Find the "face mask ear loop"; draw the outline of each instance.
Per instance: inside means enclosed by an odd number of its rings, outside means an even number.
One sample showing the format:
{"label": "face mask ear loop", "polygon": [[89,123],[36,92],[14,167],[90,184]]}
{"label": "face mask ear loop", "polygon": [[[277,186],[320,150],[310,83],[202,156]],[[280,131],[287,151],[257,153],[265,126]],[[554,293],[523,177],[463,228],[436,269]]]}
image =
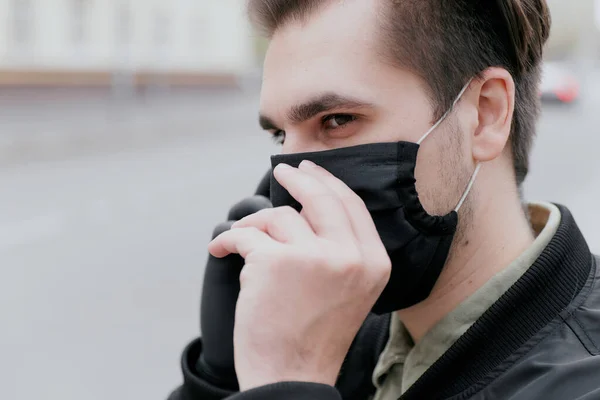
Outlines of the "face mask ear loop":
{"label": "face mask ear loop", "polygon": [[436,124],[432,126],[428,132],[416,143],[419,145],[421,145],[424,140],[434,131],[438,128],[441,123],[445,120],[452,110],[453,109],[449,109],[444,115]]}
{"label": "face mask ear loop", "polygon": [[473,186],[477,176],[481,168],[481,164],[479,163],[478,163],[473,174],[467,187],[463,195],[455,209],[457,213],[463,205],[467,198]]}
{"label": "face mask ear loop", "polygon": [[440,124],[444,121],[453,110],[464,94],[469,87],[473,79],[470,79],[467,83],[463,88],[457,97],[454,101],[449,110],[443,115],[441,119],[436,122],[430,129],[427,133],[425,133],[421,139],[416,144],[421,145],[424,140],[434,131],[438,128]]}

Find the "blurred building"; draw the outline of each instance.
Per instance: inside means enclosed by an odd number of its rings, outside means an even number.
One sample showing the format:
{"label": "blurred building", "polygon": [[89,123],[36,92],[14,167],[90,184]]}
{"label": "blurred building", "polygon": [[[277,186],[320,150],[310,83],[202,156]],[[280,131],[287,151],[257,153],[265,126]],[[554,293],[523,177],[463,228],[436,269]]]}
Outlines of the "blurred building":
{"label": "blurred building", "polygon": [[[215,83],[234,83],[237,76],[257,66],[265,48],[265,42],[254,38],[244,13],[243,0],[0,0],[0,85],[93,85],[164,83],[185,85]],[[553,13],[554,24],[548,51],[549,58],[563,58],[575,55],[582,41],[599,35],[594,23],[594,0],[548,0]]]}
{"label": "blurred building", "polygon": [[553,23],[551,35],[547,49],[547,56],[551,58],[567,58],[574,57],[578,58],[587,56],[581,53],[589,49],[591,44],[598,43],[598,38],[600,35],[600,31],[595,22],[595,8],[598,2],[597,0],[547,0],[551,10]]}
{"label": "blurred building", "polygon": [[225,82],[256,64],[253,39],[239,0],[0,0],[0,46],[0,84],[26,85],[31,84],[75,84],[104,85],[113,81],[115,76],[127,77],[134,83],[156,80],[164,80],[189,84],[198,83]]}

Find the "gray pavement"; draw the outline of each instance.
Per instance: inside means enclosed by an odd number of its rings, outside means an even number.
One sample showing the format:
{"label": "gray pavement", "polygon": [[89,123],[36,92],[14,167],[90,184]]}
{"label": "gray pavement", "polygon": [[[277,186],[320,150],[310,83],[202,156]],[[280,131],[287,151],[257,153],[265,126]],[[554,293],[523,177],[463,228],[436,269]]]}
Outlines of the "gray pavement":
{"label": "gray pavement", "polygon": [[[47,399],[55,400],[163,399],[181,379],[177,360],[183,346],[198,333],[198,314],[202,272],[210,231],[224,216],[229,205],[251,192],[269,164],[268,156],[277,149],[256,127],[255,94],[243,96],[234,93],[211,96],[199,95],[137,107],[133,119],[123,107],[121,123],[98,115],[96,103],[76,102],[69,120],[50,123],[68,107],[56,103],[54,113],[36,114],[29,104],[22,115],[39,118],[38,128],[109,131],[113,138],[129,135],[141,140],[113,143],[111,148],[61,160],[38,162],[18,162],[18,156],[0,170],[0,308],[3,322],[0,337],[0,397],[14,400]],[[595,251],[600,252],[600,212],[596,211],[600,200],[600,160],[597,148],[600,144],[600,75],[588,82],[582,103],[572,107],[546,106],[526,191],[528,199],[555,201],[570,206]],[[187,134],[174,133],[146,143],[146,130],[184,130]],[[5,111],[1,118],[22,127],[16,116]],[[2,128],[10,132],[9,122]]]}

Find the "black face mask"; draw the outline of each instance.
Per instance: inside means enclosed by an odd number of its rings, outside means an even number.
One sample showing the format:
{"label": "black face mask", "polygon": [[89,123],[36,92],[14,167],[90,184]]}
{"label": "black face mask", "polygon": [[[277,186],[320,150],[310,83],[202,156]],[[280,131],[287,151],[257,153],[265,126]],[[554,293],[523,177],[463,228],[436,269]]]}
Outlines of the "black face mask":
{"label": "black face mask", "polygon": [[[416,191],[414,173],[419,145],[412,143],[402,142],[398,143],[379,143],[314,153],[280,155],[272,157],[272,167],[284,163],[296,167],[304,160],[309,160],[329,171],[362,198],[375,223],[378,232],[392,262],[392,270],[390,280],[372,311],[378,313],[386,313],[409,307],[422,301],[428,297],[441,272],[447,258],[456,230],[458,219],[457,212],[452,212],[442,217],[431,216],[423,209]],[[291,206],[300,212],[301,205],[272,177],[270,195],[274,207]]]}
{"label": "black face mask", "polygon": [[[276,155],[272,157],[272,168],[283,162],[296,168],[303,160],[309,160],[329,171],[362,198],[375,223],[378,232],[392,263],[391,277],[385,289],[373,308],[374,313],[383,314],[407,308],[426,299],[430,294],[446,262],[456,232],[458,221],[457,211],[463,203],[479,170],[478,166],[464,195],[456,209],[445,216],[431,216],[424,210],[416,190],[414,173],[420,144],[447,116],[450,111],[418,142],[377,143],[320,152]],[[301,205],[271,176],[270,196],[274,207],[290,206],[300,211]],[[468,86],[467,84],[454,104],[458,101]]]}

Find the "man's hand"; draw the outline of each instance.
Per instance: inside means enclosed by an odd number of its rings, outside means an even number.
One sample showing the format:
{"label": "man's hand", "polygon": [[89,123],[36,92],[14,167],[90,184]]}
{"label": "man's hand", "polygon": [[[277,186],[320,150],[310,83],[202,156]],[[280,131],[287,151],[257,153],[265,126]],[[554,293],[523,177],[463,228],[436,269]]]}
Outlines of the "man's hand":
{"label": "man's hand", "polygon": [[240,254],[246,261],[240,277],[241,289],[237,305],[234,334],[235,362],[241,390],[245,390],[268,384],[285,381],[303,381],[334,385],[347,352],[358,330],[387,283],[391,269],[391,263],[363,201],[343,183],[325,170],[305,160],[298,169],[282,164],[274,170],[275,178],[304,207],[301,214],[288,207],[263,210],[236,222],[230,231],[224,233],[211,242],[208,250],[216,257],[224,257],[232,253]]}

